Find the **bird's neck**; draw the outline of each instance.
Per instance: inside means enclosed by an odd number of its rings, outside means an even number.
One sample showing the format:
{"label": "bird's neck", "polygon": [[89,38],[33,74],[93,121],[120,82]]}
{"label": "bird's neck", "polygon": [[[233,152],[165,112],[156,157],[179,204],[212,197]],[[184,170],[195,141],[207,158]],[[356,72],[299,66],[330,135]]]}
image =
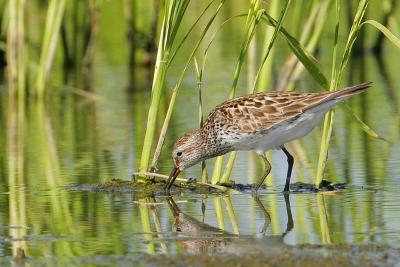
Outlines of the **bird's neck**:
{"label": "bird's neck", "polygon": [[202,148],[206,150],[205,153],[207,156],[207,158],[212,158],[214,157],[223,155],[233,150],[232,149],[231,147],[223,143],[218,137],[217,133],[206,129],[199,129],[203,132],[201,134],[205,144],[206,145]]}

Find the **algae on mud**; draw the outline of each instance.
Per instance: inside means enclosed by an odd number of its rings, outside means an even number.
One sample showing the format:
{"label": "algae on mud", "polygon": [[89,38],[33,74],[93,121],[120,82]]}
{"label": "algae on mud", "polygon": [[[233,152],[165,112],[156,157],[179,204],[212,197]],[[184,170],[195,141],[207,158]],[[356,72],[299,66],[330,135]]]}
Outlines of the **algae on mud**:
{"label": "algae on mud", "polygon": [[[151,196],[155,194],[164,194],[169,195],[169,193],[165,192],[165,180],[154,177],[152,181],[142,182],[132,176],[133,180],[128,180],[112,179],[103,183],[92,184],[70,185],[66,187],[68,190],[104,192],[134,193],[136,197]],[[251,193],[254,185],[250,184],[236,184],[233,180],[229,183],[217,184],[216,185],[203,183],[202,182],[198,183],[196,179],[181,179],[180,183],[176,183],[171,193],[174,194],[177,192],[190,192],[200,194],[230,194]],[[339,192],[345,188],[345,184],[341,183],[335,184],[323,179],[320,188],[316,188],[314,184],[310,184],[298,182],[290,185],[291,192],[296,193],[306,193],[329,192]],[[264,194],[270,190],[270,193],[276,193],[276,189],[268,188],[265,185],[260,188]]]}
{"label": "algae on mud", "polygon": [[[152,181],[142,182],[136,179],[129,180],[112,179],[103,183],[91,184],[75,185],[71,185],[67,186],[67,190],[73,190],[77,191],[81,190],[85,191],[106,192],[133,193],[138,197],[147,196],[151,196],[155,194],[165,193],[165,181],[156,179]],[[179,186],[175,187],[180,191],[186,191],[195,192],[203,194],[220,193],[225,193],[231,189],[227,188],[223,188],[222,186],[217,188],[203,184],[199,184],[194,180],[187,180],[187,181],[179,183]],[[217,189],[221,187],[221,190]]]}

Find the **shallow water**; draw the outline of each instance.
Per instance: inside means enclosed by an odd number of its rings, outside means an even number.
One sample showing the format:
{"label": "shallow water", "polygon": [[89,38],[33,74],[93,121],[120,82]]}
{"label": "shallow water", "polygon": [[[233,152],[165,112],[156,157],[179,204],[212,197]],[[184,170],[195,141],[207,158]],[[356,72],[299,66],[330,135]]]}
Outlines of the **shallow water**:
{"label": "shallow water", "polygon": [[[61,97],[42,105],[29,102],[24,112],[8,104],[5,92],[7,88],[4,80],[0,85],[2,106],[0,120],[0,156],[0,265],[11,265],[19,247],[25,251],[27,265],[86,265],[130,264],[132,259],[154,254],[162,260],[161,254],[188,256],[196,253],[215,255],[244,255],[306,244],[317,245],[375,245],[393,248],[396,255],[400,255],[400,190],[399,101],[398,90],[392,85],[399,84],[399,70],[398,51],[386,46],[383,65],[377,68],[378,60],[369,54],[359,57],[354,57],[344,76],[344,85],[374,80],[374,86],[364,94],[356,97],[348,103],[361,118],[390,142],[372,139],[365,134],[351,116],[338,108],[325,179],[337,183],[347,183],[346,189],[335,192],[282,194],[287,165],[282,152],[274,151],[268,156],[272,158],[272,176],[268,178],[267,188],[260,191],[258,200],[249,193],[226,195],[210,194],[204,195],[188,191],[180,192],[175,190],[171,199],[158,190],[151,198],[129,192],[99,192],[92,190],[71,190],[71,185],[86,185],[103,183],[114,178],[129,180],[136,170],[140,156],[150,92],[152,71],[141,67],[135,68],[135,77],[126,67],[126,52],[100,34],[90,86],[97,98],[86,98],[71,93],[71,88],[75,88],[74,77],[67,78],[57,71],[50,88],[61,91]],[[204,108],[206,114],[217,104],[227,98],[239,46],[235,36],[237,24],[232,24],[222,35],[210,53],[204,81]],[[187,130],[198,127],[195,72],[191,69],[183,83],[159,164],[160,173],[169,174],[171,167],[170,151],[174,141]],[[307,137],[287,147],[295,157],[295,168],[292,182],[312,183],[317,162],[321,131],[321,126]],[[232,176],[233,181],[244,184],[253,183],[262,173],[261,163],[252,153],[240,152]],[[320,90],[306,73],[298,85],[298,91],[315,91]],[[168,86],[172,86],[179,76],[180,67],[169,72]],[[200,177],[200,166],[195,166],[184,173],[188,177]],[[244,76],[239,80],[238,95],[246,94],[246,82]],[[161,101],[161,113],[165,113],[169,101],[167,97]],[[330,60],[330,56],[320,58],[321,64]],[[213,161],[206,163],[210,174]],[[277,56],[276,60],[279,64],[286,58]],[[123,36],[122,30],[116,30],[115,34]],[[332,42],[327,36],[322,42]],[[238,44],[226,47],[226,43]],[[320,54],[328,53],[321,48]]]}
{"label": "shallow water", "polygon": [[[62,187],[51,190],[18,187],[10,188],[10,192],[0,195],[0,206],[10,205],[9,222],[5,222],[1,228],[0,251],[10,261],[13,248],[24,248],[30,261],[67,263],[84,259],[94,261],[97,256],[108,257],[122,256],[133,257],[144,253],[173,255],[178,254],[243,255],[286,247],[286,245],[317,244],[389,245],[394,248],[399,248],[400,240],[400,227],[398,223],[400,212],[400,205],[396,204],[397,194],[395,189],[376,186],[363,188],[355,186],[336,193],[306,194],[295,194],[285,195],[268,188],[256,199],[247,193],[229,196],[213,195],[203,195],[190,193],[174,194],[172,198],[160,195],[155,197],[137,198],[132,193],[111,193],[88,191],[70,191]],[[12,214],[12,204],[27,207],[18,209],[19,214]]]}

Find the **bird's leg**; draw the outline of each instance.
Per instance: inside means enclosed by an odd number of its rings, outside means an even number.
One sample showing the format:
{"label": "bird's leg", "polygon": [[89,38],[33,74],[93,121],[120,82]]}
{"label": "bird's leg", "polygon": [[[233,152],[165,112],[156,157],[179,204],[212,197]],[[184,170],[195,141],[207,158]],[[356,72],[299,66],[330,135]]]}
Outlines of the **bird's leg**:
{"label": "bird's leg", "polygon": [[288,219],[286,231],[282,234],[283,237],[293,229],[294,225],[291,209],[290,203],[289,194],[284,194],[285,201],[286,207],[287,217]]}
{"label": "bird's leg", "polygon": [[288,168],[286,181],[284,189],[284,192],[289,192],[289,188],[291,176],[292,171],[294,162],[294,159],[292,155],[288,152],[284,146],[282,146],[282,150],[285,154],[287,156]]}
{"label": "bird's leg", "polygon": [[256,195],[258,190],[264,182],[266,178],[270,172],[271,170],[271,166],[268,160],[265,155],[266,154],[260,154],[261,158],[263,159],[264,165],[264,172],[262,176],[258,182],[254,185],[253,190],[253,194]]}
{"label": "bird's leg", "polygon": [[261,229],[260,234],[265,235],[265,233],[267,229],[271,223],[271,218],[269,213],[264,206],[257,195],[255,195],[254,198],[255,201],[261,210],[264,216],[265,220],[262,230]]}

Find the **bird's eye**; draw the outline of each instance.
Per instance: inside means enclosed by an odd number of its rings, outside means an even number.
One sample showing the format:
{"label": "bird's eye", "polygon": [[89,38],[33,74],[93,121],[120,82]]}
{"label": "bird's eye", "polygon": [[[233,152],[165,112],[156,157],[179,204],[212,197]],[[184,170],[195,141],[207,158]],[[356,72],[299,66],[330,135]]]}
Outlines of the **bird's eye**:
{"label": "bird's eye", "polygon": [[176,154],[178,157],[182,155],[182,152],[177,152],[177,154]]}

